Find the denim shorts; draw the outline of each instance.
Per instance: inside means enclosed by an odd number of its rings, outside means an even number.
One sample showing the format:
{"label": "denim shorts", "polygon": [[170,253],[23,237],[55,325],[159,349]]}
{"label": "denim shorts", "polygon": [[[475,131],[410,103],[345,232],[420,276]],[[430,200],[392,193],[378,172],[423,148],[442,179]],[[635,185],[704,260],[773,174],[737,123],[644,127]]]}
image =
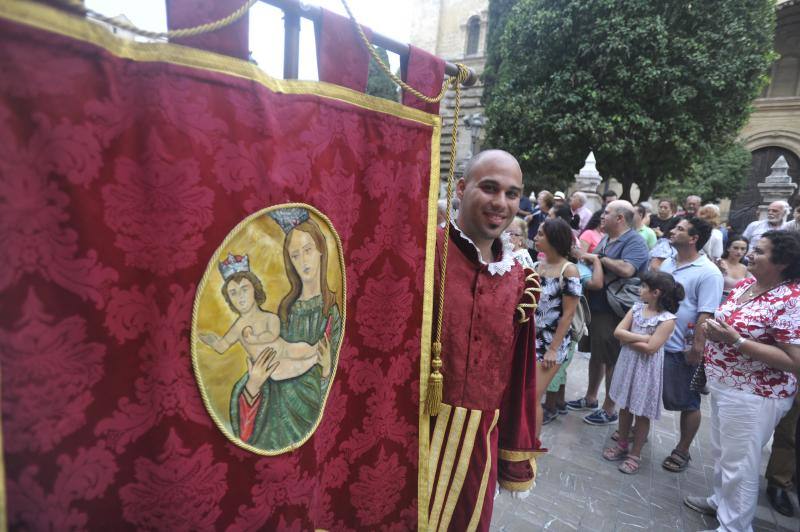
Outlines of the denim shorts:
{"label": "denim shorts", "polygon": [[684,352],[675,352],[665,351],[664,356],[663,379],[663,402],[665,410],[676,411],[695,411],[700,409],[700,393],[690,390],[690,384],[695,371],[698,366],[686,364]]}

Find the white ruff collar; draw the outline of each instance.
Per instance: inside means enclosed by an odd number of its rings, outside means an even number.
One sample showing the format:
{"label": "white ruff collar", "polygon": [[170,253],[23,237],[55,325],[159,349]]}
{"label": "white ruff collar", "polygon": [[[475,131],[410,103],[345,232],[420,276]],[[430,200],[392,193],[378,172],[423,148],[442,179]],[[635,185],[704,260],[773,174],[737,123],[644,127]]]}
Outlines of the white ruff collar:
{"label": "white ruff collar", "polygon": [[513,254],[513,247],[507,234],[503,232],[500,238],[502,244],[501,259],[496,262],[488,263],[484,260],[480,251],[471,239],[462,232],[454,220],[450,222],[459,233],[461,237],[474,247],[479,261],[482,265],[487,265],[487,269],[490,274],[501,276],[508,272],[513,268],[515,261]]}

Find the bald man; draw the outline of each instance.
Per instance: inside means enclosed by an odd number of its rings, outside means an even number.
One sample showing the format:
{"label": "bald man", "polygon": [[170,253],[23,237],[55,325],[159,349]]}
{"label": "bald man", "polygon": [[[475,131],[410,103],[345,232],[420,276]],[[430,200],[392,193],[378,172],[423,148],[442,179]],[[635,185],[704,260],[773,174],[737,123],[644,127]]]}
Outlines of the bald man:
{"label": "bald man", "polygon": [[[617,423],[618,417],[613,400],[609,396],[611,381],[620,348],[619,341],[614,337],[613,333],[623,316],[609,304],[607,293],[609,284],[619,278],[631,279],[645,271],[649,257],[648,247],[641,235],[634,230],[634,208],[627,200],[615,200],[606,205],[601,216],[601,224],[606,234],[596,247],[593,254],[580,253],[582,260],[592,263],[597,256],[604,272],[604,285],[598,290],[588,290],[588,300],[591,312],[591,320],[589,328],[591,352],[587,393],[581,398],[566,403],[569,410],[593,410],[583,420],[591,425],[605,425]],[[602,408],[598,408],[598,391],[604,376],[606,393]]]}
{"label": "bald man", "polygon": [[[518,304],[531,298],[523,294],[527,277],[533,274],[515,261],[509,241],[500,237],[516,215],[522,190],[522,174],[516,159],[507,152],[490,150],[479,153],[467,163],[464,178],[457,182],[456,192],[462,206],[447,236],[442,229],[438,233],[435,287],[439,287],[439,256],[446,242],[448,249],[442,337],[442,370],[444,386],[441,411],[431,421],[429,458],[420,457],[420,464],[436,463],[428,472],[430,499],[428,503],[430,529],[489,530],[496,483],[507,489],[525,493],[532,485],[534,474],[533,464],[539,445],[535,432],[535,330],[530,308],[527,321],[519,323]],[[434,323],[440,311],[435,308]]]}

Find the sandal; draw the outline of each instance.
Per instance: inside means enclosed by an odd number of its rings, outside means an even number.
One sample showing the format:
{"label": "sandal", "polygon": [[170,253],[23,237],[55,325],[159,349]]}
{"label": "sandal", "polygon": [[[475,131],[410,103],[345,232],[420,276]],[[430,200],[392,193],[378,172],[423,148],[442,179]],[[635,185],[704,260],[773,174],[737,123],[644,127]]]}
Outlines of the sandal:
{"label": "sandal", "polygon": [[692,457],[687,453],[685,453],[676,448],[672,450],[671,454],[665,458],[662,464],[663,469],[672,472],[684,472],[688,467]]}
{"label": "sandal", "polygon": [[619,471],[626,474],[636,474],[640,467],[641,458],[633,455],[628,455],[626,459],[623,462],[618,468]]}
{"label": "sandal", "polygon": [[[615,441],[619,441],[619,432],[620,431],[616,430],[612,433],[611,440]],[[635,431],[634,427],[632,427],[629,436],[629,441],[631,441],[634,439],[635,435],[634,433]],[[645,439],[644,443],[648,443],[648,439],[646,436]]]}
{"label": "sandal", "polygon": [[628,450],[627,446],[623,447],[616,445],[617,446],[606,448],[603,452],[603,458],[609,461],[620,461],[625,459],[628,454]]}

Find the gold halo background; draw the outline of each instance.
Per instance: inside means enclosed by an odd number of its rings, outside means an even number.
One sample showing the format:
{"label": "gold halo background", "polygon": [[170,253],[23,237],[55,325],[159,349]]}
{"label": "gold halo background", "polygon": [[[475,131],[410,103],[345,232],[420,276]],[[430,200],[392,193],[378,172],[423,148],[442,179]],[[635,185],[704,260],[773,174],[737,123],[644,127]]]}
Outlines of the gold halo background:
{"label": "gold halo background", "polygon": [[[196,376],[206,403],[217,423],[234,443],[254,451],[262,451],[246,444],[233,435],[230,420],[229,403],[233,386],[247,370],[244,347],[237,343],[221,355],[198,339],[198,333],[208,331],[223,336],[238,316],[228,307],[221,293],[223,281],[217,265],[231,253],[235,255],[248,255],[251,272],[261,280],[266,293],[266,302],[261,306],[265,310],[276,314],[281,300],[288,292],[290,287],[283,261],[283,246],[286,235],[277,223],[267,214],[271,211],[294,207],[301,207],[306,209],[325,237],[328,252],[327,279],[329,287],[336,293],[336,301],[342,318],[343,334],[345,317],[343,299],[343,261],[339,239],[329,220],[313,207],[303,204],[283,204],[264,209],[251,215],[232,230],[210,260],[196,294],[192,335],[192,353]],[[332,346],[336,355],[337,367],[339,346]],[[332,380],[335,375],[335,366],[332,370]],[[327,397],[323,398],[323,410]]]}

